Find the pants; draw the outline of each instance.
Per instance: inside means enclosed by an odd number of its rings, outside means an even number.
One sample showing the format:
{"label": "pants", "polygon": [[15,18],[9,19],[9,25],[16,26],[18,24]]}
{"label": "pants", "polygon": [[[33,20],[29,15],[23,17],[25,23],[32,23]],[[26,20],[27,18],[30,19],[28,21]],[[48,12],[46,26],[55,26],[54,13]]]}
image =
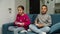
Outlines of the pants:
{"label": "pants", "polygon": [[13,34],[18,34],[19,31],[25,30],[23,27],[11,26],[7,29],[10,31],[13,31],[15,33]]}
{"label": "pants", "polygon": [[29,28],[33,31],[39,34],[42,34],[42,32],[49,32],[50,28],[48,26],[46,27],[40,28],[40,29],[35,26],[37,25],[32,24],[28,26],[30,27]]}

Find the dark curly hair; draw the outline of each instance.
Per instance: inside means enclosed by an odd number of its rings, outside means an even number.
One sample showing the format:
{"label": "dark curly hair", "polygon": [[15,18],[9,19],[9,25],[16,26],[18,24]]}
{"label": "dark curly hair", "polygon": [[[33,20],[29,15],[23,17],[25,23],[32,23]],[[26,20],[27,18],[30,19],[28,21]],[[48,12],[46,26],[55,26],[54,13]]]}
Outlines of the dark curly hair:
{"label": "dark curly hair", "polygon": [[21,7],[24,11],[24,6],[20,5],[16,8],[20,8]]}

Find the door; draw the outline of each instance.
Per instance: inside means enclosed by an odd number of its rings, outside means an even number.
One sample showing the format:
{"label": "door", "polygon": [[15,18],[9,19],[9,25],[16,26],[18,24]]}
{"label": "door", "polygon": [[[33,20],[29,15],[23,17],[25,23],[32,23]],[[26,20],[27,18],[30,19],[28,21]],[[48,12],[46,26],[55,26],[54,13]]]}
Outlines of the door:
{"label": "door", "polygon": [[40,12],[40,0],[29,0],[29,13],[32,14],[39,14]]}

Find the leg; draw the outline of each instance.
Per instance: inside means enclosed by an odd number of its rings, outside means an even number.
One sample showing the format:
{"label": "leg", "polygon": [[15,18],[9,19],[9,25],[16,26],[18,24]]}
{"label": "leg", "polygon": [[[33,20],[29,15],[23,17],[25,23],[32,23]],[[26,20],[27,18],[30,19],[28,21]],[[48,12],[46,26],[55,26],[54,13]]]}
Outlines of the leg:
{"label": "leg", "polygon": [[50,27],[44,27],[40,29],[38,29],[44,32],[49,32],[50,31]]}
{"label": "leg", "polygon": [[19,31],[26,30],[22,27],[17,27],[19,28],[14,29],[14,34],[18,34]]}
{"label": "leg", "polygon": [[35,25],[31,24],[30,26],[29,24],[29,28],[33,31],[37,33],[41,33],[42,31],[38,29]]}
{"label": "leg", "polygon": [[44,27],[40,29],[38,29],[42,31],[43,32],[38,34],[47,34],[45,33],[49,32],[50,28],[48,27]]}
{"label": "leg", "polygon": [[9,31],[14,31],[15,27],[16,26],[11,26],[9,27],[8,28]]}
{"label": "leg", "polygon": [[11,26],[7,29],[10,31],[14,31],[14,34],[18,34],[19,31],[24,30],[26,30],[22,27],[19,27]]}
{"label": "leg", "polygon": [[46,32],[47,32],[51,29],[48,27],[44,27],[40,29],[39,29],[34,25],[30,24],[32,25],[29,25],[29,28],[33,31],[40,34],[46,34]]}

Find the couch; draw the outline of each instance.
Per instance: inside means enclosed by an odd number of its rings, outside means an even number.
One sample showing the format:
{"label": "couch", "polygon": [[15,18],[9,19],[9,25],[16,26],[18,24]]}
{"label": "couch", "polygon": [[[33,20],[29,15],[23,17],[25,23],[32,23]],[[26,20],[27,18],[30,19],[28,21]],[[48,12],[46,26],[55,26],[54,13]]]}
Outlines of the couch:
{"label": "couch", "polygon": [[[51,21],[52,19],[52,24],[51,27],[50,25],[51,29],[47,34],[57,34],[58,33],[59,34],[60,32],[60,14],[51,14],[51,19],[52,17]],[[10,23],[7,23],[2,25],[2,34],[14,34],[14,32],[8,30],[9,25],[10,26],[14,26],[14,22]],[[36,18],[38,14],[28,14],[29,18],[30,16],[31,24],[33,24],[35,20],[35,18]],[[20,34],[37,34],[35,32],[29,31],[27,33],[23,33],[17,32]]]}

